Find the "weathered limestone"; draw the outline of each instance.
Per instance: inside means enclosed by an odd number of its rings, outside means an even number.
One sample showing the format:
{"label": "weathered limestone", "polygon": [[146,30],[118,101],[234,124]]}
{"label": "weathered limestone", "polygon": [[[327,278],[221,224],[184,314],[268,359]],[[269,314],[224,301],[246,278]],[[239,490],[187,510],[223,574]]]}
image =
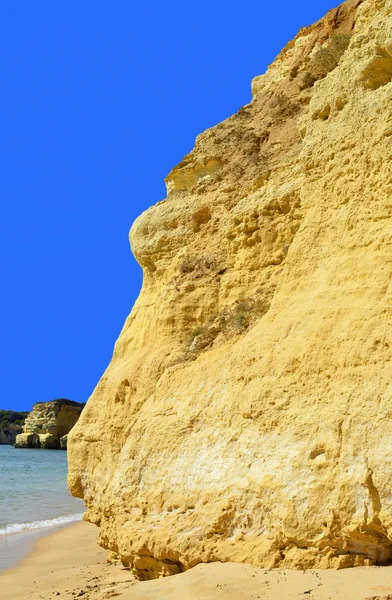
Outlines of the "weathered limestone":
{"label": "weathered limestone", "polygon": [[34,433],[21,433],[16,436],[15,444],[14,444],[16,448],[41,448],[40,441],[38,434]]}
{"label": "weathered limestone", "polygon": [[168,197],[138,217],[131,231],[131,247],[144,272],[143,288],[117,342],[111,362],[69,437],[69,489],[88,503],[87,519],[100,525],[100,544],[119,554],[140,579],[176,573],[204,561],[242,561],[269,567],[341,567],[385,562],[392,559],[392,406],[392,169],[392,5],[390,0],[349,0],[313,26],[299,32],[264,75],[253,80],[253,101],[231,118],[198,136],[194,150],[167,176]]}
{"label": "weathered limestone", "polygon": [[46,402],[39,402],[34,405],[32,410],[26,419],[22,433],[16,437],[15,448],[34,448],[57,449],[67,447],[61,444],[61,439],[66,436],[78,420],[84,405],[65,399]]}

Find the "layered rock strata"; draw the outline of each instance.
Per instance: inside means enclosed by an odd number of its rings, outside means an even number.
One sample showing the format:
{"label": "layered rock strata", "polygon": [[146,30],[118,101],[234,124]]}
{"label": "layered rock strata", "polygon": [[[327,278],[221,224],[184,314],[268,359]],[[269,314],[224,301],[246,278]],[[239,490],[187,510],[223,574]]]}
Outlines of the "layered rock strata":
{"label": "layered rock strata", "polygon": [[242,561],[268,567],[337,567],[385,563],[392,559],[392,384],[392,199],[392,5],[390,0],[349,0],[313,26],[301,30],[264,74],[253,81],[253,100],[232,117],[197,137],[195,148],[167,177],[168,198],[146,211],[131,227],[131,247],[144,272],[143,288],[115,346],[113,358],[69,438],[69,489],[88,504],[86,519],[100,526],[100,544],[119,554],[141,580],[176,573],[207,561]]}
{"label": "layered rock strata", "polygon": [[78,420],[84,405],[65,399],[61,399],[52,401],[36,403],[26,419],[23,429],[23,433],[16,436],[15,448],[34,448],[55,449],[66,448],[66,442],[62,445],[61,441],[71,430]]}

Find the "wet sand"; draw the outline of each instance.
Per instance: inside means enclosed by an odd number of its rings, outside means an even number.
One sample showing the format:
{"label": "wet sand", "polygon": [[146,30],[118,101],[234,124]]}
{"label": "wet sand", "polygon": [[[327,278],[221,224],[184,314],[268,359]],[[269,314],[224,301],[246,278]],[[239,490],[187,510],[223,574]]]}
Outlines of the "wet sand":
{"label": "wet sand", "polygon": [[[70,525],[70,523],[65,523],[61,524],[57,524],[50,527],[45,527],[24,531],[20,533],[9,535],[0,535],[0,573],[7,569],[12,568],[31,553],[37,541],[42,538],[52,534]],[[80,522],[82,515],[80,515],[80,520],[74,522]]]}

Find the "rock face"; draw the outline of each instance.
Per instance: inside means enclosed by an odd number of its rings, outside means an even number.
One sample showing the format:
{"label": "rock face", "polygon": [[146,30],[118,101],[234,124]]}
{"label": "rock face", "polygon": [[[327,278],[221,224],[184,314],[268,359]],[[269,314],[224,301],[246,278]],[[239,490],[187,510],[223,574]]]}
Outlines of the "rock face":
{"label": "rock face", "polygon": [[7,410],[0,410],[0,445],[12,445],[15,443],[16,437],[19,434],[23,431],[23,424],[28,414],[27,412],[19,412]]}
{"label": "rock face", "polygon": [[341,567],[385,562],[392,559],[392,286],[392,5],[390,0],[352,0],[329,12],[323,20],[297,34],[264,75],[253,80],[253,101],[234,116],[197,137],[195,148],[167,177],[168,197],[138,218],[131,229],[131,247],[144,272],[143,289],[117,341],[112,360],[69,438],[69,488],[88,503],[87,519],[100,525],[100,544],[119,554],[140,579],[175,573],[206,561],[242,561],[268,567]]}
{"label": "rock face", "polygon": [[14,444],[16,440],[16,436],[22,432],[23,431],[23,427],[15,425],[11,425],[6,428],[0,430],[0,444],[3,445],[12,445]]}
{"label": "rock face", "polygon": [[61,399],[52,401],[36,403],[26,419],[22,433],[16,437],[15,448],[34,448],[57,449],[62,448],[60,439],[67,435],[78,420],[84,405],[65,399]]}

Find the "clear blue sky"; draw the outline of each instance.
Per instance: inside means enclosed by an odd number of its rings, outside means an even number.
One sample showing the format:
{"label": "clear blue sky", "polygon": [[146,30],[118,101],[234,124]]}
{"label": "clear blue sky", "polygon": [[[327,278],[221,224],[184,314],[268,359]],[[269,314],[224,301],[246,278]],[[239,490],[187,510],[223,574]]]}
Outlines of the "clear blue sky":
{"label": "clear blue sky", "polygon": [[121,0],[110,2],[21,1],[3,3],[0,22],[1,192],[0,244],[1,260],[1,387],[0,409],[29,410],[34,402],[63,397],[85,402],[110,360],[113,345],[141,287],[141,272],[128,247],[128,231],[136,215],[165,196],[163,180],[171,168],[192,148],[196,134],[231,115],[250,100],[250,79],[262,72],[299,28],[313,22],[338,3],[328,0],[266,2],[259,0],[236,2],[201,0],[196,4],[177,0],[144,3]]}

